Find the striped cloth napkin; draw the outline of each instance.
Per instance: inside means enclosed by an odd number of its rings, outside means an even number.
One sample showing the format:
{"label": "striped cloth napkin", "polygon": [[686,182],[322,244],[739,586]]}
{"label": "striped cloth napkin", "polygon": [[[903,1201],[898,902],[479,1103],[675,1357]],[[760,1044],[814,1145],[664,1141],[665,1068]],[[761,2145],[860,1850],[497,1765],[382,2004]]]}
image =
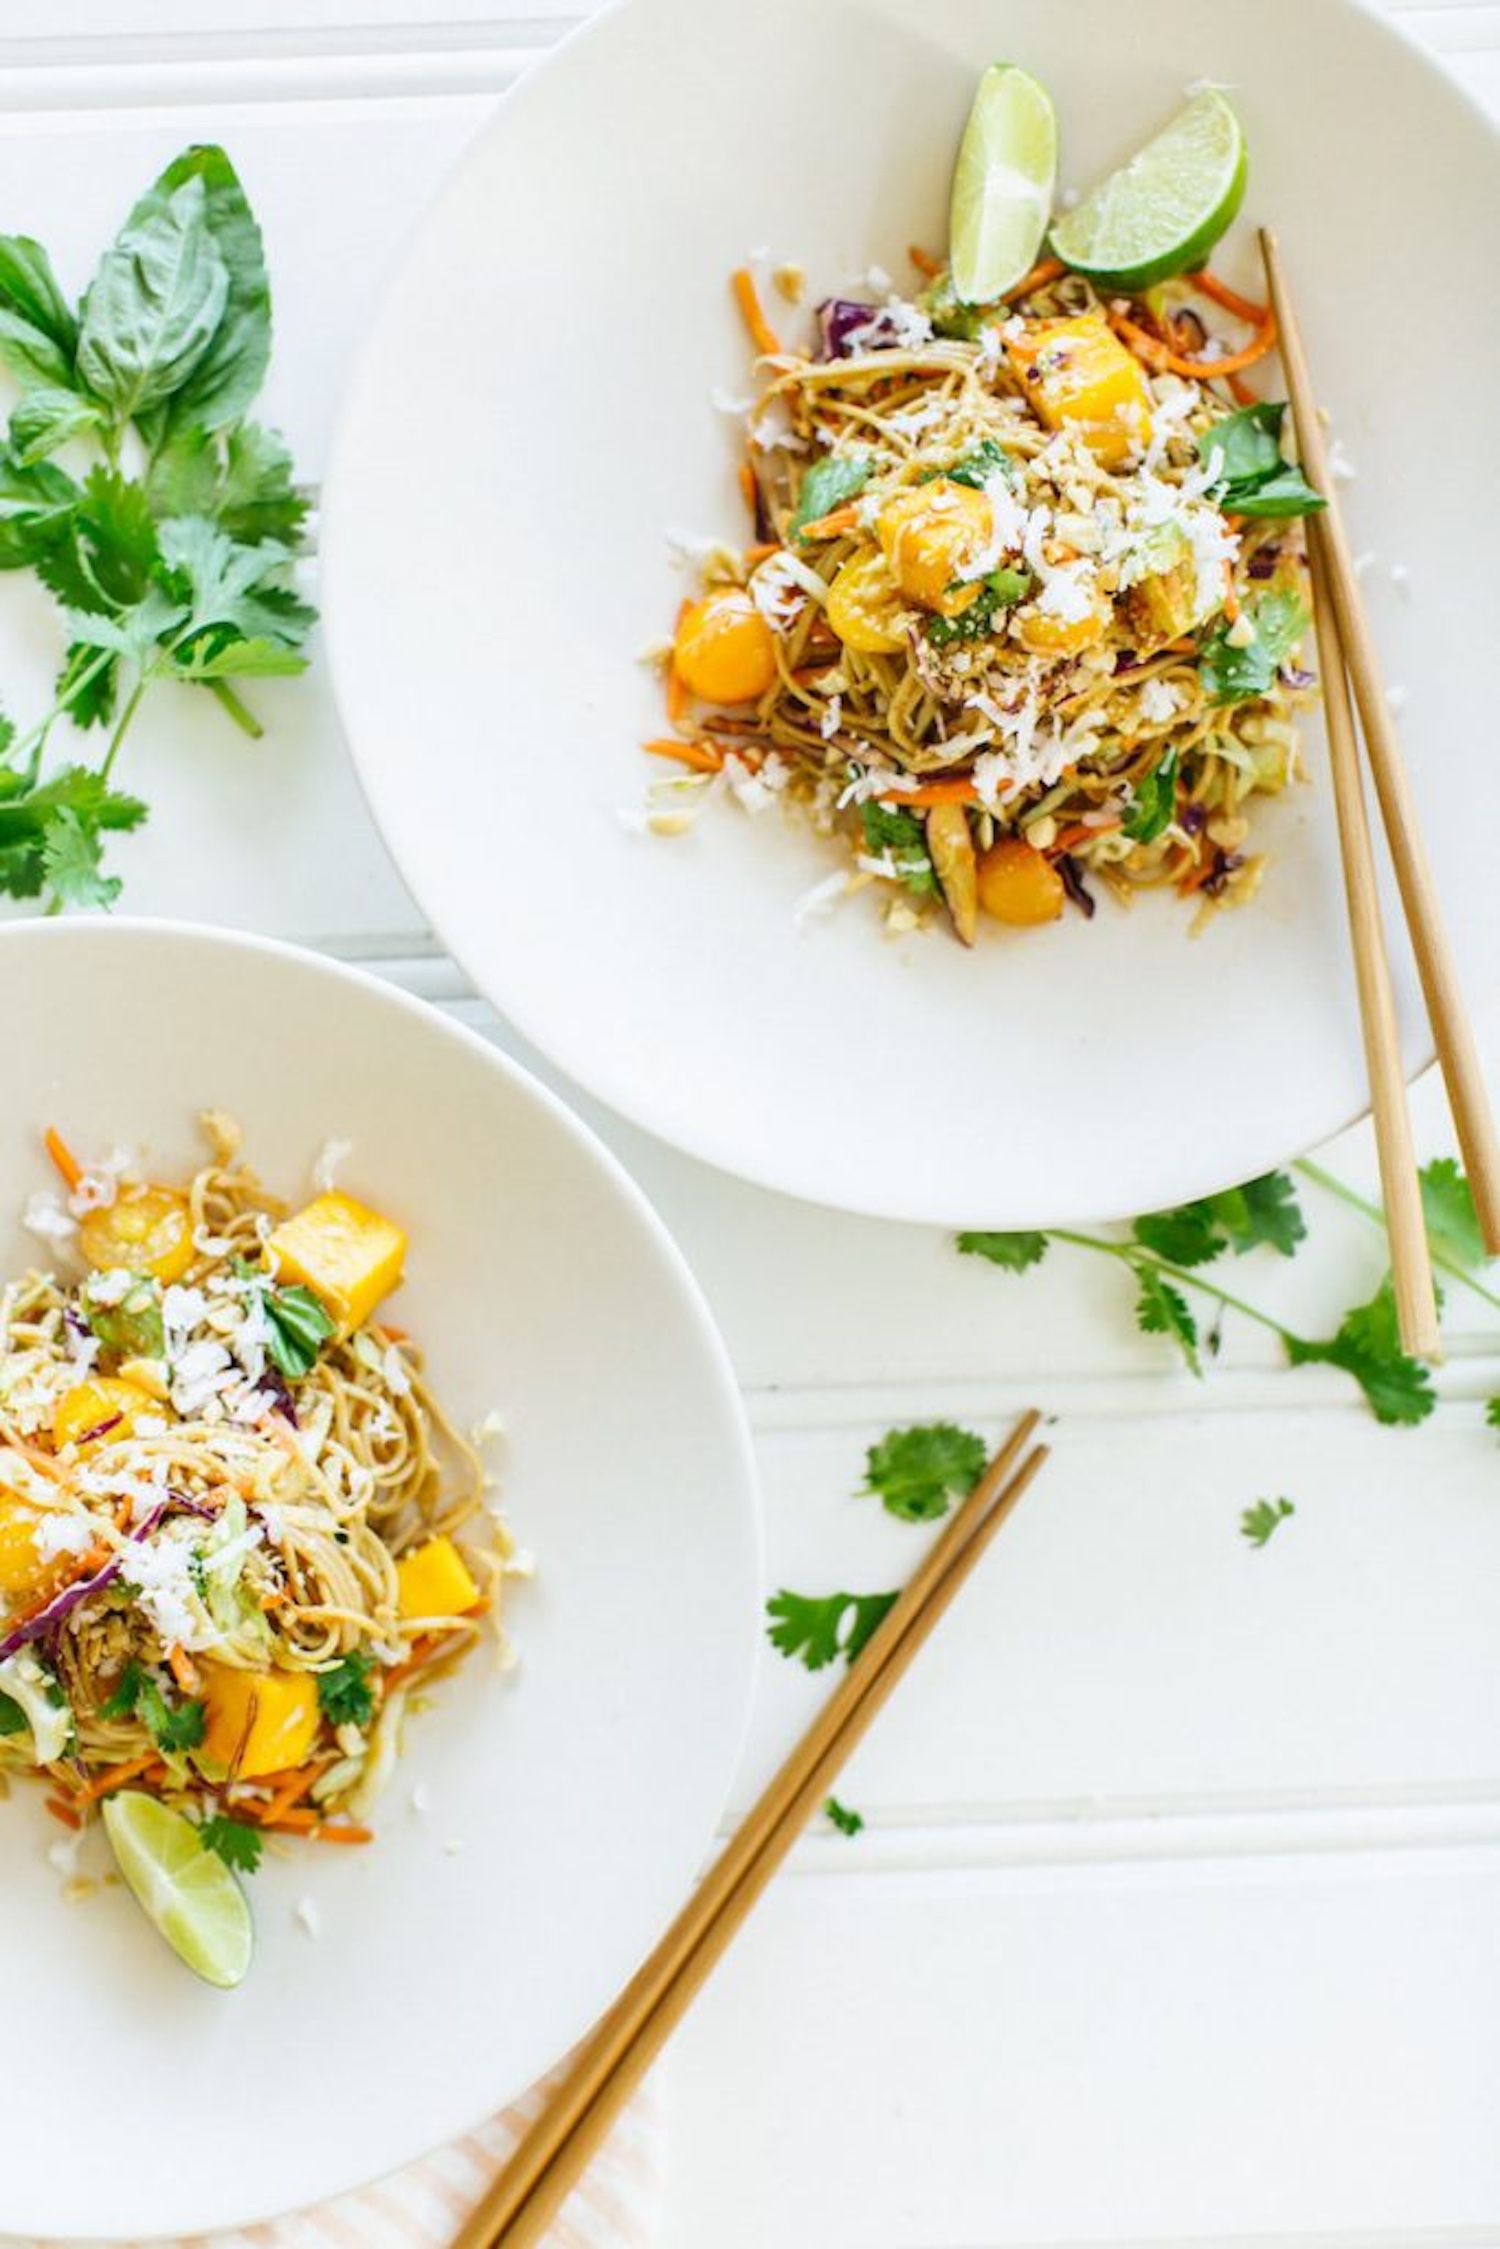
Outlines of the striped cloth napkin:
{"label": "striped cloth napkin", "polygon": [[[458,2225],[469,2214],[546,2098],[545,2082],[464,2139],[379,2182],[308,2211],[227,2234],[196,2238],[190,2243],[149,2245],[149,2249],[449,2249]],[[648,2249],[658,2236],[661,2206],[662,2130],[656,2099],[648,2087],[627,2109],[595,2161],[564,2206],[547,2237],[548,2249]],[[64,2244],[20,2241],[0,2238],[0,2249],[66,2249]]]}

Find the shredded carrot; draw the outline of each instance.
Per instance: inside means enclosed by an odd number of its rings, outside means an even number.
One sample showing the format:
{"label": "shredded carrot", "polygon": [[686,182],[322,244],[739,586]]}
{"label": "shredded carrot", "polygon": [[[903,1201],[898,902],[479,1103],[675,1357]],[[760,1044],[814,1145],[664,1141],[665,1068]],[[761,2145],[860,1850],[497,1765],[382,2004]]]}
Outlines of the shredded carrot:
{"label": "shredded carrot", "polygon": [[1234,583],[1232,564],[1226,559],[1223,566],[1225,590],[1222,606],[1224,615],[1229,621],[1231,625],[1238,621],[1242,613],[1242,607]]}
{"label": "shredded carrot", "polygon": [[1003,301],[1009,303],[1045,286],[1062,275],[1068,270],[1061,260],[1051,257],[1042,260],[1005,294]]}
{"label": "shredded carrot", "polygon": [[765,319],[752,276],[748,269],[740,268],[732,276],[732,284],[738,307],[757,350],[763,355],[778,355],[783,348],[779,338]]}
{"label": "shredded carrot", "polygon": [[1049,855],[1070,852],[1081,844],[1122,826],[1122,821],[1116,817],[1105,822],[1089,823],[1080,822],[1066,827],[1054,839],[1053,843],[1047,847]]}
{"label": "shredded carrot", "polygon": [[1256,394],[1251,386],[1244,381],[1242,377],[1232,373],[1227,379],[1229,389],[1237,405],[1244,407],[1255,402]]}
{"label": "shredded carrot", "polygon": [[158,1762],[155,1751],[151,1751],[105,1770],[84,1785],[80,1792],[81,1801],[92,1801],[107,1795],[132,1780],[142,1776]]}
{"label": "shredded carrot", "polygon": [[918,245],[910,245],[908,251],[908,256],[911,263],[926,279],[935,278],[942,270],[942,261]]}
{"label": "shredded carrot", "polygon": [[1274,314],[1269,312],[1251,344],[1239,353],[1215,360],[1194,360],[1176,353],[1123,314],[1112,312],[1108,315],[1111,328],[1154,372],[1170,372],[1202,381],[1224,380],[1259,361],[1276,347],[1278,332]]}
{"label": "shredded carrot", "polygon": [[745,551],[745,562],[753,568],[773,555],[781,551],[779,543],[772,541],[754,543]]}
{"label": "shredded carrot", "polygon": [[859,509],[852,503],[846,503],[820,518],[801,526],[798,536],[804,541],[837,537],[859,526]]}
{"label": "shredded carrot", "polygon": [[715,773],[721,770],[723,761],[722,754],[711,745],[674,738],[658,738],[642,745],[646,754],[674,760],[700,772]]}
{"label": "shredded carrot", "polygon": [[389,1322],[381,1322],[380,1331],[388,1342],[399,1345],[410,1340],[410,1331]]}
{"label": "shredded carrot", "polygon": [[309,1831],[311,1839],[318,1842],[345,1845],[364,1845],[374,1840],[371,1828],[350,1822],[337,1824],[320,1825]]}
{"label": "shredded carrot", "polygon": [[892,806],[923,810],[948,805],[967,805],[979,802],[976,787],[970,779],[960,777],[949,780],[933,782],[913,790],[883,792],[881,801]]}
{"label": "shredded carrot", "polygon": [[1205,269],[1186,277],[1189,285],[1221,306],[1252,327],[1259,328],[1265,324],[1270,314],[1269,306],[1256,304],[1240,296]]}
{"label": "shredded carrot", "polygon": [[274,1820],[264,1816],[256,1822],[263,1830],[298,1835],[307,1840],[348,1844],[364,1844],[373,1840],[373,1830],[352,1822],[326,1823],[318,1813],[292,1809]]}
{"label": "shredded carrot", "polygon": [[1179,894],[1185,897],[1194,893],[1213,876],[1216,862],[1215,856],[1211,854],[1199,863],[1192,866],[1176,884]]}
{"label": "shredded carrot", "polygon": [[383,1684],[387,1695],[413,1674],[421,1669],[446,1645],[451,1645],[451,1636],[429,1635],[414,1641],[406,1661],[383,1674]]}
{"label": "shredded carrot", "polygon": [[757,515],[759,492],[754,472],[748,462],[741,462],[738,471],[738,477],[743,497],[753,518]]}
{"label": "shredded carrot", "polygon": [[190,1696],[196,1694],[200,1683],[199,1674],[189,1655],[180,1645],[173,1644],[167,1651],[168,1664],[177,1685],[184,1694]]}
{"label": "shredded carrot", "polygon": [[76,1832],[82,1829],[84,1823],[83,1818],[74,1807],[57,1797],[48,1796],[43,1799],[45,1809],[57,1820]]}
{"label": "shredded carrot", "polygon": [[44,1143],[47,1153],[70,1191],[75,1190],[83,1177],[83,1168],[54,1128],[49,1127],[45,1135]]}
{"label": "shredded carrot", "polygon": [[292,1771],[283,1781],[265,1807],[260,1824],[271,1825],[299,1803],[320,1776],[332,1766],[333,1758],[322,1758]]}
{"label": "shredded carrot", "polygon": [[684,716],[689,700],[688,692],[674,663],[668,668],[665,691],[665,709],[668,720],[675,724]]}

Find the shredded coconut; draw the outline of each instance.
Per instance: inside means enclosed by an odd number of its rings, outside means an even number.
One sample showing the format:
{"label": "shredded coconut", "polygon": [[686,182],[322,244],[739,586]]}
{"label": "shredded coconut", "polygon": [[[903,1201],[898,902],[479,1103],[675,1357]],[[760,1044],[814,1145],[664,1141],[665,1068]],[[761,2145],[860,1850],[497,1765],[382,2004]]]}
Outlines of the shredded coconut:
{"label": "shredded coconut", "polygon": [[313,1184],[320,1193],[327,1193],[337,1186],[340,1174],[353,1149],[353,1143],[350,1139],[331,1137],[324,1142],[313,1163],[311,1174]]}

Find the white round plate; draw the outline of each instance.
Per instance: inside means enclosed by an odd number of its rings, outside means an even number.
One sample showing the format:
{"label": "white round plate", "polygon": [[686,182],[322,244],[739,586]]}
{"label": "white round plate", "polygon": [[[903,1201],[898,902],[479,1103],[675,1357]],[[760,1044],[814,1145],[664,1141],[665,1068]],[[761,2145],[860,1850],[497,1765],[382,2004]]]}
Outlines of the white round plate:
{"label": "white round plate", "polygon": [[[477,1659],[412,1724],[370,1848],[269,1859],[248,1885],[259,1935],[250,1976],[235,1993],[211,1991],[175,1961],[120,1887],[68,1904],[44,1847],[62,1836],[25,1785],[0,1807],[0,1976],[9,2027],[0,2235],[138,2238],[197,2234],[302,2206],[375,2176],[470,2128],[554,2063],[614,1994],[681,1902],[710,1843],[739,1749],[757,1633],[758,1535],[749,1444],[730,1368],[701,1297],[661,1224],[612,1159],[557,1102],[491,1047],[373,979],[266,942],[164,923],[27,923],[0,929],[0,1045],[12,1059],[0,1121],[0,1243],[6,1275],[46,1256],[17,1222],[29,1192],[50,1182],[39,1136],[53,1122],[80,1149],[142,1146],[158,1176],[178,1176],[200,1159],[196,1112],[217,1105],[241,1120],[252,1163],[282,1193],[311,1192],[307,1166],[329,1137],[351,1140],[344,1184],[398,1218],[410,1234],[408,1280],[395,1302],[461,1428],[497,1409],[508,1433],[498,1464],[508,1514],[538,1571],[508,1602],[517,1671]],[[105,1872],[106,1846],[91,1838],[82,1871]],[[296,1917],[313,1900],[315,1939]]]}
{"label": "white round plate", "polygon": [[[739,428],[709,397],[749,392],[749,354],[730,303],[728,273],[759,247],[806,267],[814,297],[873,265],[908,278],[907,244],[943,246],[951,161],[978,71],[999,53],[1041,75],[1058,104],[1064,184],[1086,185],[1156,129],[1196,79],[1225,81],[1247,125],[1253,169],[1244,216],[1217,269],[1260,294],[1252,226],[1278,228],[1322,389],[1358,478],[1345,495],[1388,678],[1406,691],[1402,730],[1472,1004],[1494,1015],[1500,922],[1487,803],[1494,750],[1473,708],[1494,636],[1491,533],[1500,301],[1482,282],[1500,189],[1500,144],[1480,114],[1403,36],[1347,0],[1010,0],[626,0],[512,92],[421,230],[374,326],[344,409],[327,507],[327,611],[338,692],[361,773],[392,850],[445,940],[519,1029],[577,1081],[668,1141],[752,1180],[870,1214],[983,1227],[1134,1213],[1237,1182],[1328,1136],[1367,1105],[1322,744],[1309,742],[1314,783],[1255,819],[1274,860],[1259,901],[1189,939],[1189,913],[1164,900],[1024,934],[991,927],[972,956],[939,929],[893,945],[863,900],[799,934],[794,905],[840,857],[772,812],[754,822],[726,803],[672,842],[627,832],[619,817],[661,772],[638,745],[662,727],[659,686],[639,655],[668,631],[686,584],[668,554],[667,531],[746,537],[734,476]],[[1401,1000],[1409,1063],[1427,1052],[1402,954]]]}

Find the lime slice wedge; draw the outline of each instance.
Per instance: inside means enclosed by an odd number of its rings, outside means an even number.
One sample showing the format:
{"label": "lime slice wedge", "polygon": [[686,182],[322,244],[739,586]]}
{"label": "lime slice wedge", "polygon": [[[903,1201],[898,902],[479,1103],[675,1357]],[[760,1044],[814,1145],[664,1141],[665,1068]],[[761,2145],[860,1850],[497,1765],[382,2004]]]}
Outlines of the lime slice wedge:
{"label": "lime slice wedge", "polygon": [[244,1979],[254,1946],[250,1907],[233,1875],[221,1859],[204,1845],[192,1821],[143,1792],[121,1791],[105,1799],[102,1809],[105,1828],[123,1877],[152,1924],[176,1954],[197,1975],[219,1988],[233,1988]]}
{"label": "lime slice wedge", "polygon": [[961,142],[954,173],[950,211],[950,269],[954,294],[967,304],[988,303],[1003,295],[1035,265],[1051,212],[1056,172],[1057,138],[1055,114],[1048,94],[1027,72],[1009,64],[993,64],[982,75]]}
{"label": "lime slice wedge", "polygon": [[1051,248],[1065,263],[1104,285],[1134,291],[1200,266],[1234,220],[1243,200],[1249,168],[1245,138],[1235,111],[1219,90],[1210,87],[1195,95],[1164,130],[1121,169],[1100,184],[1053,228]]}

